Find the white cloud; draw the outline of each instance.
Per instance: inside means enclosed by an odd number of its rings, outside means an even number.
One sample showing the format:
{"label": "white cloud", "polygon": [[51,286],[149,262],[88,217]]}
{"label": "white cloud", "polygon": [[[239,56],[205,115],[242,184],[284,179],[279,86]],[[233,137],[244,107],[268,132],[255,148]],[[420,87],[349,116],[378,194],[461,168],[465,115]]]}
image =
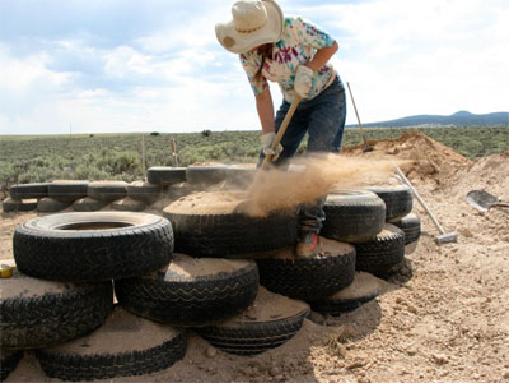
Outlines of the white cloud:
{"label": "white cloud", "polygon": [[[427,1],[395,0],[378,0],[360,4],[347,4],[307,7],[300,10],[311,18],[321,20],[327,29],[344,32],[343,38],[339,41],[341,48],[334,61],[344,79],[350,81],[363,121],[370,122],[395,118],[407,115],[435,113],[450,114],[460,109],[467,109],[475,113],[485,113],[498,110],[507,110],[508,68],[506,53],[508,44],[506,2],[500,1],[458,0],[431,0]],[[355,117],[349,105],[348,123],[355,123]]]}
{"label": "white cloud", "polygon": [[[5,41],[0,43],[0,132],[37,133],[68,132],[70,122],[74,131],[95,132],[158,130],[173,132],[197,131],[203,129],[258,129],[259,123],[250,87],[236,56],[224,51],[215,40],[214,23],[227,20],[230,15],[229,3],[219,0],[211,0],[196,9],[189,8],[185,17],[168,24],[161,30],[150,32],[112,47],[96,45],[94,40],[64,36],[25,56],[16,56]],[[462,108],[480,114],[496,110],[507,110],[508,64],[505,56],[508,45],[506,2],[477,0],[387,0],[321,5],[282,0],[283,10],[303,15],[319,24],[337,38],[341,48],[333,62],[345,81],[350,81],[363,123],[400,117],[405,115],[429,113],[449,114]],[[272,86],[276,110],[282,98],[277,87]],[[348,123],[355,123],[352,107],[347,96]]]}

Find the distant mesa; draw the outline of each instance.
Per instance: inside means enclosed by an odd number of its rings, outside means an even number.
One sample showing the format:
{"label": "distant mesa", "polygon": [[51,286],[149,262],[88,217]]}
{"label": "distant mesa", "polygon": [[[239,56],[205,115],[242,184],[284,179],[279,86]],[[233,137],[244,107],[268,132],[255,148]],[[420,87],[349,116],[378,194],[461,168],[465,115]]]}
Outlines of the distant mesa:
{"label": "distant mesa", "polygon": [[[468,111],[460,110],[451,115],[422,115],[408,116],[393,120],[383,121],[375,123],[363,124],[366,127],[391,127],[420,126],[424,127],[433,126],[449,126],[453,127],[474,126],[508,126],[509,122],[509,112],[493,112],[486,114],[473,114]],[[347,127],[356,127],[356,125],[350,125]]]}

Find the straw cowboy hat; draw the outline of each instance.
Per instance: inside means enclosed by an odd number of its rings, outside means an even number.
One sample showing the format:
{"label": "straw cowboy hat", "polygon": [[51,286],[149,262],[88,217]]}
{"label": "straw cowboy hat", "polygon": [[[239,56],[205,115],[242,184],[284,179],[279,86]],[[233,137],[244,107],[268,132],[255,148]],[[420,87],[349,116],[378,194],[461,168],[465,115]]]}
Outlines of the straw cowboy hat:
{"label": "straw cowboy hat", "polygon": [[275,42],[279,40],[283,27],[283,14],[278,4],[272,0],[238,0],[232,7],[233,20],[227,23],[222,23],[216,24],[215,29],[217,39],[224,48],[234,53],[239,54],[244,53],[264,43]]}

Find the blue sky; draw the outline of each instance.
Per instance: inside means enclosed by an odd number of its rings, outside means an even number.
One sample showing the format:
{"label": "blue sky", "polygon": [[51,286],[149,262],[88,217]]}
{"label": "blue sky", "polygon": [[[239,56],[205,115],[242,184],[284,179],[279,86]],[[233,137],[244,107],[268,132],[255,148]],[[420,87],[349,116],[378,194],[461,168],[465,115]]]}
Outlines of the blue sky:
{"label": "blue sky", "polygon": [[[68,133],[70,125],[73,132],[126,132],[158,130],[168,132],[189,132],[204,129],[259,129],[259,124],[250,87],[236,57],[219,46],[214,35],[214,24],[230,19],[231,1],[205,0],[190,2],[171,0],[1,0],[0,5],[0,133]],[[390,119],[413,114],[450,114],[461,109],[482,113],[508,109],[509,66],[508,59],[508,0],[419,0],[309,1],[281,0],[280,4],[286,14],[303,16],[327,31],[338,41],[340,49],[332,61],[344,81],[350,81],[363,123]],[[272,92],[276,109],[281,101],[279,89],[273,85]],[[348,105],[347,123],[356,122],[352,107]]]}

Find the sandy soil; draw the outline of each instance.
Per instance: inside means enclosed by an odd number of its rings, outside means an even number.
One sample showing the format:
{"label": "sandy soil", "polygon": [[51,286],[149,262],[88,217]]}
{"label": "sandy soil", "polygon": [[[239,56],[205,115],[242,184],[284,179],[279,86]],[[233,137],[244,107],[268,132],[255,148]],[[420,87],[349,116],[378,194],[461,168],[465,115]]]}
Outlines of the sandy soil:
{"label": "sandy soil", "polygon": [[[391,140],[378,143],[374,152],[361,154],[360,148],[346,151],[347,156],[357,155],[367,158],[396,158],[416,161],[408,173],[414,184],[448,230],[458,230],[459,243],[440,246],[434,244],[435,229],[425,213],[416,202],[413,211],[422,219],[422,234],[415,252],[407,256],[407,262],[391,282],[391,288],[376,300],[366,304],[351,313],[335,318],[312,315],[315,322],[306,319],[303,328],[291,341],[276,349],[254,357],[237,357],[215,350],[197,336],[191,334],[188,351],[184,359],[168,369],[156,374],[115,379],[130,382],[146,381],[227,382],[231,381],[364,382],[430,382],[434,381],[509,382],[508,339],[508,281],[509,225],[507,209],[497,208],[482,214],[464,202],[468,190],[483,188],[508,201],[509,157],[496,155],[481,159],[473,163],[448,148],[421,136],[410,135],[400,140]],[[11,256],[11,238],[15,223],[24,221],[35,214],[1,214],[0,254],[3,259]],[[17,369],[6,381],[48,381],[32,354],[27,353]]]}

